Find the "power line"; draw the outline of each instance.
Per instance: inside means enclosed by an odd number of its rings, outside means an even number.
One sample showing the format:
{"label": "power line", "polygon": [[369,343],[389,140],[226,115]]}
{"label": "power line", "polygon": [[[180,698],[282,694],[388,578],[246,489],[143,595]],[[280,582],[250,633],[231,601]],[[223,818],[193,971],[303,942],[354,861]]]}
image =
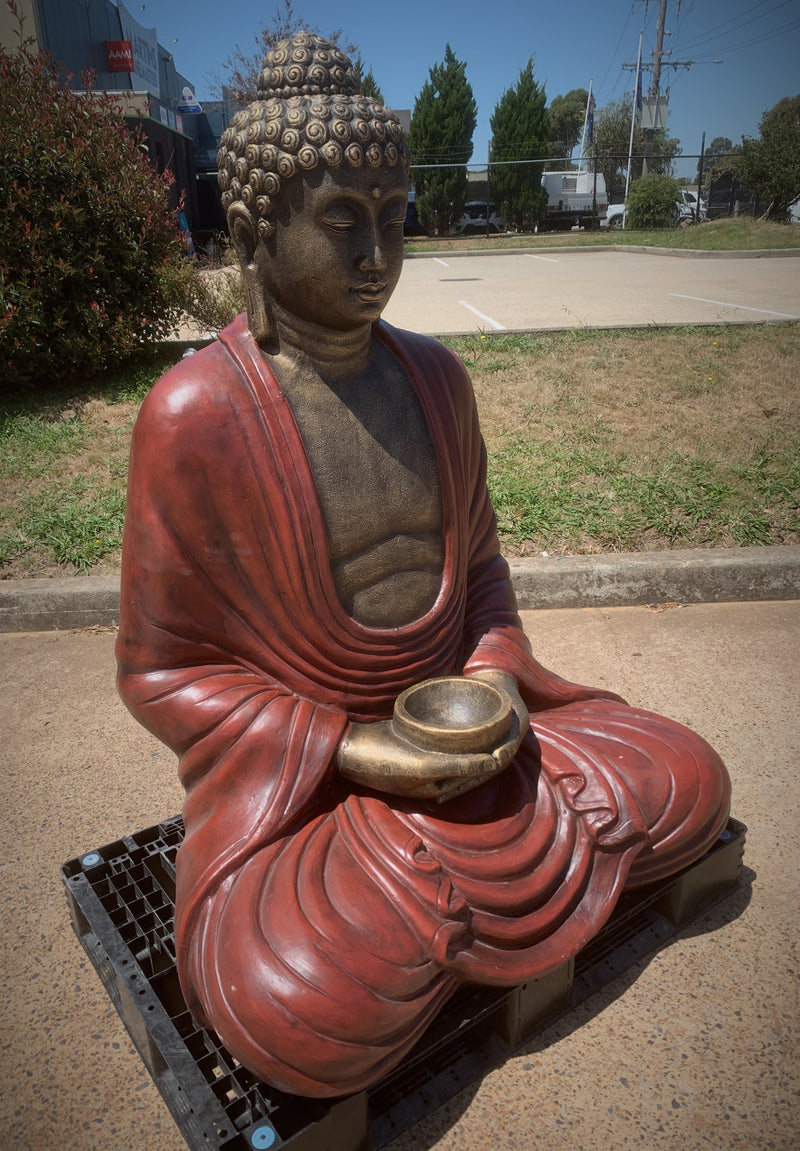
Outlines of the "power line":
{"label": "power line", "polygon": [[[633,3],[630,8],[617,44],[612,55],[611,60],[602,79],[597,87],[598,93],[602,91],[606,80],[616,59],[631,18],[634,11]],[[616,82],[614,87],[616,89]]]}
{"label": "power line", "polygon": [[[794,4],[796,0],[783,0],[767,11],[755,16],[751,14],[772,0],[760,0],[762,1],[747,10],[749,14],[747,19],[741,20],[745,12],[740,13],[719,25],[713,27],[681,44],[683,50],[691,50],[695,47],[699,47],[721,35],[722,37],[730,35],[751,24],[769,16],[790,4]],[[733,27],[727,28],[731,23]]]}
{"label": "power line", "polygon": [[[769,32],[757,37],[751,37],[744,41],[717,49],[724,55],[763,43],[800,28],[800,19],[795,19]],[[698,62],[707,62],[715,53],[711,52],[698,56]]]}

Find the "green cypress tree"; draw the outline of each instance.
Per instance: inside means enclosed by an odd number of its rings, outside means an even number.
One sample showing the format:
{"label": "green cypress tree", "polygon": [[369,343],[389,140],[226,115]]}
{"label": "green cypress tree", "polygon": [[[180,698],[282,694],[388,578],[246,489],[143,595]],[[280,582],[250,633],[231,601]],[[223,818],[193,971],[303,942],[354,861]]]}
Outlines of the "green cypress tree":
{"label": "green cypress tree", "polygon": [[454,167],[415,168],[412,174],[416,195],[416,205],[422,226],[428,230],[435,228],[439,235],[444,235],[461,216],[468,193],[466,166],[472,155],[472,139],[477,119],[477,107],[471,86],[466,78],[466,63],[458,60],[447,43],[443,61],[430,69],[430,75],[415,102],[409,135],[413,164],[450,164]]}
{"label": "green cypress tree", "polygon": [[518,228],[529,226],[541,217],[547,199],[541,184],[542,165],[538,163],[508,163],[515,161],[529,161],[547,158],[550,127],[544,86],[537,83],[533,75],[533,61],[530,57],[516,84],[505,92],[496,106],[490,121],[492,136],[490,151],[490,192],[506,222]]}
{"label": "green cypress tree", "polygon": [[355,59],[352,61],[354,70],[359,80],[360,91],[362,95],[372,97],[381,104],[385,104],[383,94],[377,82],[371,67],[368,69],[359,52]]}

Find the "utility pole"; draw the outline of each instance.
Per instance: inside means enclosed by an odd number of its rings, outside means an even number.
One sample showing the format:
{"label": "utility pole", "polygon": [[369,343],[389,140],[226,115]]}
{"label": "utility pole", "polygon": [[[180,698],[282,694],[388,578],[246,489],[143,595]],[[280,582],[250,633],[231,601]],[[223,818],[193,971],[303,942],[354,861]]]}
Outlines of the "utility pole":
{"label": "utility pole", "polygon": [[649,96],[654,108],[653,127],[646,129],[645,136],[645,147],[642,174],[647,176],[652,160],[658,102],[660,91],[661,62],[663,53],[663,45],[667,0],[660,0],[657,23],[656,46],[654,54]]}
{"label": "utility pole", "polygon": [[660,0],[657,24],[656,45],[649,93],[649,97],[658,97],[660,90],[661,60],[663,53],[663,45],[667,0]]}
{"label": "utility pole", "polygon": [[[659,6],[656,36],[656,44],[651,65],[643,64],[642,68],[652,68],[649,92],[649,100],[653,113],[653,126],[645,129],[645,147],[642,174],[647,175],[652,158],[658,111],[658,99],[660,95],[660,80],[662,67],[691,67],[693,61],[677,62],[662,62],[662,57],[671,53],[663,50],[665,31],[667,0],[659,0]],[[622,66],[628,69],[637,65],[627,63]],[[677,12],[680,8],[680,0],[677,0]],[[646,6],[650,0],[644,0]]]}

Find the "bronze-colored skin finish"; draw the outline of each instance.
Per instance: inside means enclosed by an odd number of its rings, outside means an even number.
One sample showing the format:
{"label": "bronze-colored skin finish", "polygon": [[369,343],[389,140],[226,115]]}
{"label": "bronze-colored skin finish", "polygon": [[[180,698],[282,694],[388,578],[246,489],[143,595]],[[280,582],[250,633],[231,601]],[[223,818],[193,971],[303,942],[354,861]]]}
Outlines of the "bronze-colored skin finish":
{"label": "bronze-colored skin finish", "polygon": [[[288,182],[275,205],[275,232],[266,240],[259,237],[249,210],[239,202],[228,210],[228,223],[247,288],[249,327],[259,340],[299,425],[326,520],[334,580],[342,604],[356,621],[371,627],[399,627],[426,614],[438,595],[443,565],[442,511],[436,460],[419,401],[401,365],[371,331],[399,280],[403,257],[403,232],[408,186],[402,169],[384,167],[368,173],[362,169],[323,170]],[[339,771],[350,780],[381,791],[445,800],[478,786],[511,763],[530,721],[513,676],[498,669],[478,673],[510,694],[516,716],[510,734],[493,753],[450,753],[421,750],[396,734],[391,720],[353,725],[337,757]]]}

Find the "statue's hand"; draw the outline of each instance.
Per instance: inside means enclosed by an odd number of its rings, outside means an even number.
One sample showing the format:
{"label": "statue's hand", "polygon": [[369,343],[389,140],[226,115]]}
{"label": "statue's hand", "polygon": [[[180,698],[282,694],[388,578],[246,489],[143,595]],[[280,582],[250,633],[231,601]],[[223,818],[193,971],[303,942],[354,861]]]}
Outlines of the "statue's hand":
{"label": "statue's hand", "polygon": [[390,720],[365,724],[353,722],[338,752],[337,765],[344,778],[371,788],[393,794],[444,801],[473,789],[500,773],[511,763],[529,727],[529,713],[520,696],[514,675],[496,669],[486,669],[473,676],[506,691],[512,702],[513,712],[511,727],[506,740],[490,753],[448,753],[429,751],[417,747],[397,734]]}
{"label": "statue's hand", "polygon": [[503,770],[510,764],[529,729],[530,719],[528,710],[519,693],[517,681],[513,675],[498,669],[485,669],[475,673],[470,678],[479,679],[504,691],[511,699],[514,715],[507,740],[491,753],[499,771]]}
{"label": "statue's hand", "polygon": [[390,720],[371,723],[353,723],[339,749],[337,763],[340,772],[345,778],[373,789],[398,795],[444,801],[478,786],[503,769],[500,763],[489,753],[461,754],[427,751],[416,747],[397,735]]}

